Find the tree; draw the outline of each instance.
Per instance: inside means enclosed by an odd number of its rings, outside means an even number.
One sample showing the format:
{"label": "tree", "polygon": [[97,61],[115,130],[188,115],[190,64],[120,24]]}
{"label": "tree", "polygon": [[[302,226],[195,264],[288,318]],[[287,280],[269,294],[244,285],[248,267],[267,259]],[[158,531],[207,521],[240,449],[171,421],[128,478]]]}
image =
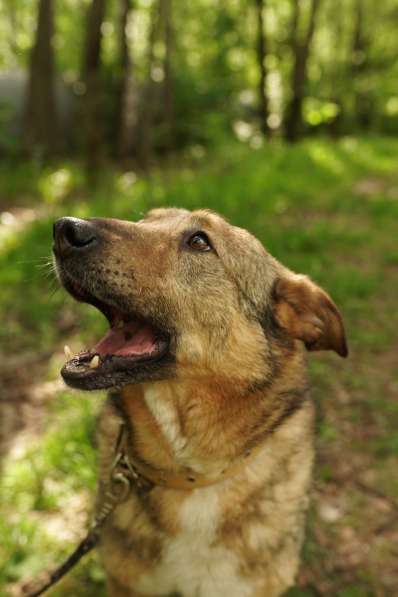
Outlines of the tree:
{"label": "tree", "polygon": [[356,0],[354,3],[354,21],[351,60],[351,72],[354,83],[354,113],[357,126],[362,129],[366,129],[370,126],[372,115],[372,99],[369,93],[363,91],[363,82],[369,66],[368,59],[369,41],[365,33],[364,0]]}
{"label": "tree", "polygon": [[266,41],[264,17],[265,4],[263,0],[255,0],[257,19],[257,60],[259,72],[258,95],[258,108],[261,130],[264,136],[269,136],[269,131],[268,120],[269,112],[267,90],[266,86],[267,84],[266,56]]}
{"label": "tree", "polygon": [[82,79],[84,86],[84,90],[82,112],[82,120],[83,142],[85,152],[86,164],[89,175],[95,177],[95,173],[98,165],[103,138],[103,133],[101,123],[101,91],[100,78],[101,56],[101,46],[102,38],[101,27],[104,19],[105,7],[105,0],[92,0],[88,8],[86,26],[85,43],[83,55],[82,74]]}
{"label": "tree", "polygon": [[175,131],[174,112],[173,82],[172,63],[173,41],[174,33],[172,25],[172,0],[160,0],[160,14],[163,26],[164,56],[163,62],[164,82],[163,86],[164,96],[164,123],[166,134],[166,145],[169,150],[173,148],[174,144],[174,135]]}
{"label": "tree", "polygon": [[344,21],[346,17],[344,9],[345,7],[344,0],[336,0],[331,6],[329,3],[329,14],[327,15],[328,23],[331,23],[330,27],[332,35],[332,49],[327,71],[327,95],[337,108],[337,112],[334,118],[328,123],[328,129],[332,136],[338,137],[342,133],[346,108],[345,103],[345,96],[344,92],[347,78],[346,59],[346,48],[342,41],[344,38]]}
{"label": "tree", "polygon": [[155,45],[158,37],[159,21],[159,1],[153,2],[151,6],[150,17],[150,22],[148,32],[147,47],[145,59],[146,80],[142,96],[140,115],[140,124],[139,159],[144,168],[148,168],[152,160],[153,144],[154,97],[154,90],[153,71],[155,63]]}
{"label": "tree", "polygon": [[[144,93],[144,100],[141,115],[141,149],[140,156],[144,166],[148,166],[153,156],[154,132],[154,122],[159,126],[155,140],[163,149],[172,150],[175,143],[174,85],[172,68],[173,42],[174,34],[172,24],[172,5],[171,0],[155,0],[151,6],[151,15],[147,45],[147,80]],[[160,95],[157,91],[157,85],[160,81],[159,89]],[[158,106],[158,99],[161,99],[161,105]],[[156,81],[153,79],[156,71]]]}
{"label": "tree", "polygon": [[55,95],[55,78],[53,41],[54,29],[53,0],[39,0],[36,36],[31,53],[26,105],[25,124],[23,144],[26,150],[31,153],[38,149],[45,155],[52,155],[58,147],[58,131]]}
{"label": "tree", "polygon": [[293,66],[291,76],[291,98],[286,111],[285,124],[285,136],[288,141],[292,142],[296,140],[300,134],[303,126],[302,117],[302,109],[307,78],[307,65],[315,29],[317,14],[322,0],[311,0],[310,10],[307,28],[301,40],[299,37],[299,25],[301,14],[301,10],[300,0],[293,0],[293,6],[292,29],[291,40],[293,52]]}
{"label": "tree", "polygon": [[134,131],[137,119],[137,99],[133,60],[130,45],[131,29],[133,14],[132,0],[119,0],[119,23],[117,35],[118,35],[118,63],[116,67],[117,73],[116,130],[116,153],[120,159],[124,159],[132,153],[134,141]]}

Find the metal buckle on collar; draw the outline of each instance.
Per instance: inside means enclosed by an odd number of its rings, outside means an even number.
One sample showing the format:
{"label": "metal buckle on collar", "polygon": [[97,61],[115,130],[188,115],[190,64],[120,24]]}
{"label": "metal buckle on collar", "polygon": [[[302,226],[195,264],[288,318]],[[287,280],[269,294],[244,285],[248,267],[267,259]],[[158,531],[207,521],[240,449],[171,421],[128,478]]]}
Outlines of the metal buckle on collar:
{"label": "metal buckle on collar", "polygon": [[133,483],[138,490],[148,490],[153,487],[153,483],[140,474],[128,456],[125,449],[124,443],[126,436],[126,430],[125,423],[121,422],[119,433],[115,448],[115,457],[111,469],[110,480],[112,484],[123,483],[126,487],[128,482],[131,489]]}

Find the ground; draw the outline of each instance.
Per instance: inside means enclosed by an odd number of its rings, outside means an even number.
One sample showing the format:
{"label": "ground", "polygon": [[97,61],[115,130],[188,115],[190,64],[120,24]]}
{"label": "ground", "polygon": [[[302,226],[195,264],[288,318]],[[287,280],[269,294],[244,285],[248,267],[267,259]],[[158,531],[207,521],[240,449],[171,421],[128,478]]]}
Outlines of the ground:
{"label": "ground", "polygon": [[[337,142],[315,139],[290,147],[275,143],[256,150],[234,145],[197,158],[184,158],[181,165],[146,178],[134,172],[119,173],[105,167],[96,189],[87,189],[77,164],[67,163],[41,167],[38,163],[0,166],[0,309],[2,324],[0,331],[0,456],[3,464],[0,491],[0,592],[17,596],[21,581],[59,563],[83,534],[89,519],[91,498],[95,488],[95,451],[92,444],[96,413],[104,397],[68,391],[59,380],[63,344],[71,345],[74,352],[91,342],[106,325],[99,314],[86,305],[78,305],[59,290],[50,269],[51,222],[60,215],[96,215],[138,218],[147,208],[162,205],[211,208],[224,214],[233,223],[251,229],[277,258],[296,271],[307,273],[328,290],[342,311],[347,328],[351,356],[346,361],[325,352],[309,355],[314,400],[318,408],[317,438],[318,450],[312,505],[298,586],[289,592],[290,596],[388,597],[397,594],[398,580],[398,400],[397,338],[398,312],[396,307],[398,262],[398,141],[390,139],[345,139]],[[102,570],[94,554],[76,568],[51,594],[60,597],[105,595]]]}

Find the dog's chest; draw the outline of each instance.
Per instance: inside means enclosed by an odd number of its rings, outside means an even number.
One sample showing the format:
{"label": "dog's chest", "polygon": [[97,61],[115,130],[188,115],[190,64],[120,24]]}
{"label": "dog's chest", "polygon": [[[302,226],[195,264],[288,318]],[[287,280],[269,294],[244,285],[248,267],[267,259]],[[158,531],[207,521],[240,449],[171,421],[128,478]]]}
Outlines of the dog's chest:
{"label": "dog's chest", "polygon": [[[180,457],[184,455],[187,448],[187,439],[182,432],[176,409],[173,405],[171,400],[167,400],[167,392],[164,388],[168,386],[162,383],[162,389],[158,389],[159,384],[153,386],[153,384],[148,386],[144,393],[144,399],[151,413],[158,425],[174,456],[175,457]],[[162,395],[162,390],[165,395]]]}
{"label": "dog's chest", "polygon": [[205,489],[195,490],[182,504],[179,513],[179,523],[180,529],[176,536],[167,538],[164,542],[160,560],[150,572],[141,576],[137,585],[137,590],[143,593],[163,595],[175,591],[185,595],[195,595],[195,597],[218,597],[223,594],[232,597],[244,597],[252,594],[250,584],[239,574],[239,562],[235,553],[221,544],[217,537],[222,519],[217,488],[210,487]]}
{"label": "dog's chest", "polygon": [[[192,471],[203,474],[218,473],[226,466],[228,466],[228,461],[220,460],[204,461],[201,455],[201,441],[203,444],[208,429],[195,429],[195,439],[188,437],[184,428],[184,417],[177,407],[175,401],[176,389],[171,389],[170,384],[164,382],[156,384],[149,384],[145,389],[143,394],[145,403],[159,429],[174,463],[180,467],[188,467]],[[178,398],[184,402],[188,399],[189,391],[182,385],[178,390]],[[202,421],[196,421],[200,423],[203,428]]]}

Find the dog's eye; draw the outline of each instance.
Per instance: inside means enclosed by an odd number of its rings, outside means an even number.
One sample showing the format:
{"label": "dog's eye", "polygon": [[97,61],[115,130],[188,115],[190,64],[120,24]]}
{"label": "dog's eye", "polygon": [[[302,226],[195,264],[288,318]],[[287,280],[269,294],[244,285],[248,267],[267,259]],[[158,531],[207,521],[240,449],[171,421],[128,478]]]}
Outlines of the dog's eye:
{"label": "dog's eye", "polygon": [[204,232],[197,232],[191,236],[188,240],[188,246],[192,249],[196,251],[202,251],[200,252],[210,251],[212,247],[209,240],[207,236]]}

